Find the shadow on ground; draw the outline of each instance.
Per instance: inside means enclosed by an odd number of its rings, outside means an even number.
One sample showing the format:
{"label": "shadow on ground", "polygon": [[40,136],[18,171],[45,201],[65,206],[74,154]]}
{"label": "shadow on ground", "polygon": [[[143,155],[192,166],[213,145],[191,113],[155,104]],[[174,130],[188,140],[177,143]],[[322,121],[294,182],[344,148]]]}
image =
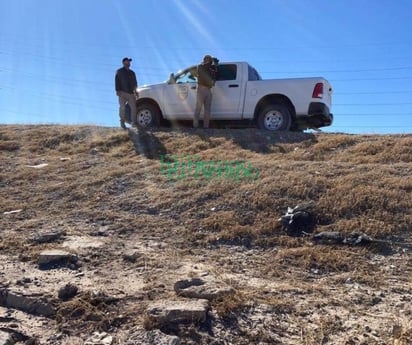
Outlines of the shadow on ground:
{"label": "shadow on ground", "polygon": [[128,131],[129,136],[133,143],[136,151],[138,154],[142,154],[149,159],[159,159],[163,156],[166,155],[167,151],[165,147],[161,141],[156,135],[156,133],[149,129],[136,129],[130,128]]}
{"label": "shadow on ground", "polygon": [[129,129],[129,135],[134,144],[137,153],[143,154],[150,159],[158,159],[168,153],[162,141],[159,137],[159,134],[168,133],[173,134],[173,132],[186,134],[190,141],[199,140],[209,145],[206,146],[215,147],[211,139],[216,138],[223,138],[234,143],[243,149],[258,153],[269,154],[275,152],[286,153],[284,149],[280,144],[291,143],[309,142],[310,145],[317,143],[317,138],[313,133],[293,132],[271,132],[254,128],[213,128],[207,129],[199,128],[195,129],[188,126],[179,126],[174,128],[164,127],[153,129],[146,129],[142,128],[136,129]]}

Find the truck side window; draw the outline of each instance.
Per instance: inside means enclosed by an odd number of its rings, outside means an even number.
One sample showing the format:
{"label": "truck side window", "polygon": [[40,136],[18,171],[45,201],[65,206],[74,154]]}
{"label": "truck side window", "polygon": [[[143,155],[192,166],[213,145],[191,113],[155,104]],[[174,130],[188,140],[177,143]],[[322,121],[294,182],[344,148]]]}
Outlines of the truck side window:
{"label": "truck side window", "polygon": [[261,80],[261,78],[257,71],[252,67],[253,66],[248,65],[248,81],[252,81]]}
{"label": "truck side window", "polygon": [[237,74],[237,65],[235,64],[221,64],[223,65],[218,65],[218,74],[217,79],[218,81],[231,80],[236,80]]}

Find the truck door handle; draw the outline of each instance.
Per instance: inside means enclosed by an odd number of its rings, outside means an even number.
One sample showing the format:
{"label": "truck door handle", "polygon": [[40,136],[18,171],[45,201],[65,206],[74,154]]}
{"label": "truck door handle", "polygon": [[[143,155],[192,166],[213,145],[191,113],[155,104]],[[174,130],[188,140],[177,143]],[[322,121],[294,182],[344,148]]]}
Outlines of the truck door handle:
{"label": "truck door handle", "polygon": [[239,85],[237,84],[230,84],[228,87],[230,88],[239,87]]}
{"label": "truck door handle", "polygon": [[191,89],[195,90],[197,87],[196,86],[192,86]]}

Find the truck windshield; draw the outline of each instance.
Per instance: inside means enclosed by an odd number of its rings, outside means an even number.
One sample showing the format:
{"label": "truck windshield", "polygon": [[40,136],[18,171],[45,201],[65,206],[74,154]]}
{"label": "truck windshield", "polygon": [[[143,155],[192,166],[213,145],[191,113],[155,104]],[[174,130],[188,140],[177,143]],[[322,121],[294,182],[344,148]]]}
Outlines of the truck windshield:
{"label": "truck windshield", "polygon": [[174,76],[175,82],[175,83],[179,84],[184,83],[189,83],[196,82],[197,78],[196,77],[196,67],[191,67],[179,73]]}

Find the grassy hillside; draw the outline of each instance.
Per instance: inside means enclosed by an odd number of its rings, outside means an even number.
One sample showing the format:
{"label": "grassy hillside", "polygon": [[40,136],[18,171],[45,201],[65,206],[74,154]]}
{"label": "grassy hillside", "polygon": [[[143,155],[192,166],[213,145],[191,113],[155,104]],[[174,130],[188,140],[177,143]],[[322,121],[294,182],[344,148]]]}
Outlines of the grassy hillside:
{"label": "grassy hillside", "polygon": [[[165,226],[183,223],[190,243],[195,240],[203,244],[214,237],[234,239],[238,236],[248,236],[262,246],[268,241],[279,242],[282,237],[282,228],[276,220],[290,206],[309,201],[316,202],[315,211],[318,218],[318,230],[331,229],[344,232],[361,231],[380,238],[405,235],[412,222],[412,198],[411,159],[412,136],[359,136],[339,134],[275,134],[260,132],[253,129],[239,130],[214,130],[210,132],[186,130],[166,130],[140,134],[135,146],[126,132],[108,128],[45,126],[24,127],[2,126],[0,130],[0,146],[2,163],[1,182],[3,191],[1,203],[4,210],[24,209],[18,220],[22,227],[29,219],[33,227],[38,225],[32,220],[64,214],[85,221],[98,218],[119,222],[132,228],[140,225],[143,218],[148,217],[151,222],[161,218]],[[196,172],[195,161],[207,164],[213,161],[216,170],[222,162],[221,171],[205,172],[204,164]],[[27,166],[48,163],[47,167],[36,169]],[[162,217],[151,217],[161,212]],[[252,169],[247,172],[249,163]],[[188,168],[189,160],[193,166]]]}
{"label": "grassy hillside", "polygon": [[[151,131],[129,132],[117,129],[88,126],[0,126],[0,206],[0,247],[4,255],[17,255],[23,260],[29,260],[46,245],[32,245],[27,239],[40,231],[63,229],[69,234],[91,234],[102,230],[109,238],[136,241],[151,238],[170,243],[179,260],[188,255],[208,251],[202,263],[222,261],[220,269],[238,273],[250,269],[254,278],[289,280],[299,285],[314,270],[320,274],[348,274],[370,287],[383,286],[385,278],[368,259],[374,255],[404,253],[411,243],[412,205],[412,135],[365,135],[294,133],[269,133],[251,129],[222,130],[163,129]],[[378,246],[313,245],[310,236],[290,237],[277,219],[289,208],[305,202],[312,202],[316,223],[314,234],[323,231],[362,232],[381,240],[395,242],[389,253]],[[282,297],[257,289],[253,291],[239,284],[239,300],[222,305],[220,310],[233,309],[251,299],[264,303],[282,305],[285,313],[296,312],[295,300],[282,301]],[[252,262],[230,258],[225,261],[218,249],[223,246],[259,250],[259,258]],[[108,262],[106,257],[97,257],[90,261],[97,265]],[[343,278],[336,278],[331,284],[338,284]],[[316,336],[312,334],[310,339],[316,344]],[[410,265],[410,255],[406,267]]]}

